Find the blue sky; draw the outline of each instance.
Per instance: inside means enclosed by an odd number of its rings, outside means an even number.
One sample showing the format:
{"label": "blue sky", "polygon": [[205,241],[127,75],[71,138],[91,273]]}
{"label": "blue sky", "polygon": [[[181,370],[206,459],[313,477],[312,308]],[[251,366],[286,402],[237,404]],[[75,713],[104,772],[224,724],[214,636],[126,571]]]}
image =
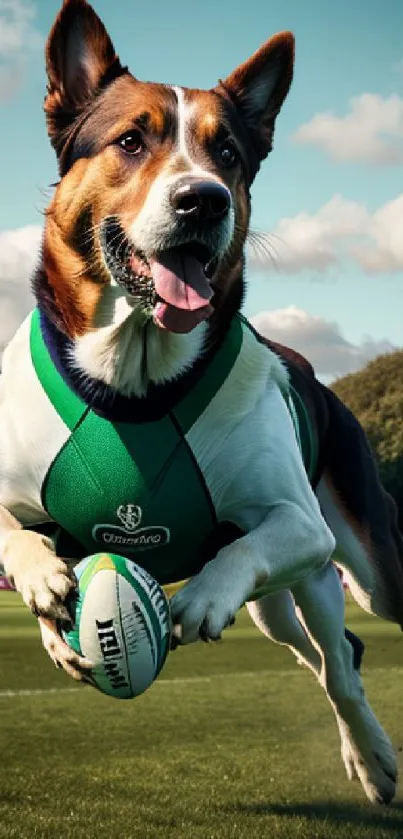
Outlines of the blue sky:
{"label": "blue sky", "polygon": [[[273,313],[264,325],[276,336],[308,352],[316,363],[327,337],[341,355],[321,371],[325,376],[353,369],[390,344],[403,347],[403,251],[398,242],[399,224],[403,241],[403,202],[396,201],[403,192],[403,0],[325,3],[314,0],[282,0],[281,4],[260,0],[236,3],[231,0],[204,0],[203,4],[178,0],[174,4],[95,0],[92,4],[105,23],[121,58],[139,78],[198,87],[209,87],[252,53],[267,37],[282,29],[292,29],[296,37],[296,78],[278,121],[273,154],[263,166],[253,189],[253,228],[277,234],[272,241],[281,245],[276,271],[267,263],[258,270],[251,260],[246,311],[250,315],[269,310]],[[40,212],[47,204],[43,191],[57,177],[55,160],[46,135],[42,110],[45,82],[42,45],[60,4],[51,0],[0,0],[0,54],[8,23],[20,28],[20,50],[17,42],[0,59],[1,162],[0,243],[9,248],[9,232],[42,223]],[[27,278],[18,276],[18,295],[10,287],[16,268],[0,258],[0,301],[12,312],[19,294],[23,296]],[[308,129],[309,140],[293,139],[296,132],[322,114],[321,125]],[[352,117],[347,125],[325,117],[331,111],[338,118]],[[346,145],[341,160],[338,150],[338,135]],[[362,105],[364,93],[373,96]],[[376,149],[386,143],[386,151]]]}

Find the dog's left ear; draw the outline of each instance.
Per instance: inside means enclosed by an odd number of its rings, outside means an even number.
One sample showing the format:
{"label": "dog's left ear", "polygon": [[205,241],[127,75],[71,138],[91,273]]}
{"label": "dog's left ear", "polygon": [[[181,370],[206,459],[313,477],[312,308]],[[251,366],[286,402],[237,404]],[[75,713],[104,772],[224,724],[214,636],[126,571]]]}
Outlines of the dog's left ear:
{"label": "dog's left ear", "polygon": [[291,32],[281,32],[270,39],[249,59],[241,65],[216,88],[217,92],[223,88],[234,102],[249,133],[260,160],[266,157],[271,150],[276,117],[288,92],[292,80],[294,60],[294,37]]}
{"label": "dog's left ear", "polygon": [[105,86],[126,71],[121,65],[105,27],[90,5],[84,0],[64,0],[62,8],[54,23],[47,42],[45,54],[48,85],[44,105],[50,139],[59,157],[73,125],[83,112]]}

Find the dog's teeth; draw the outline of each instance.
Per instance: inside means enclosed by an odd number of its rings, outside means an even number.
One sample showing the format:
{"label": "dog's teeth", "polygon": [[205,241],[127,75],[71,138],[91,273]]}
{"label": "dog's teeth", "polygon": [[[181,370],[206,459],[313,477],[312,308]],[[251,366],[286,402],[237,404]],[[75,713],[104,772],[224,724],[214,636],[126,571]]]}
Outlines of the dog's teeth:
{"label": "dog's teeth", "polygon": [[134,250],[131,245],[122,241],[118,247],[114,247],[114,243],[124,232],[116,224],[110,234],[114,237],[110,240],[107,234],[103,240],[103,245],[105,257],[110,270],[116,281],[129,295],[136,298],[146,307],[152,307],[155,303],[155,289],[152,277],[134,272],[129,261],[132,256],[136,256],[144,265],[145,270],[150,267],[144,253],[138,250]]}

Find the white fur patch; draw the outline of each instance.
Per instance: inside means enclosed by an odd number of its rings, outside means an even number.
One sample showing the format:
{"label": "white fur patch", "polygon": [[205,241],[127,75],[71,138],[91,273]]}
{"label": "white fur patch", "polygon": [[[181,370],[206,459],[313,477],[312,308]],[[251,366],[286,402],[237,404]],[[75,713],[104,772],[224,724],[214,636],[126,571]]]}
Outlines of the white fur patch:
{"label": "white fur patch", "polygon": [[177,148],[182,157],[189,163],[193,169],[194,164],[189,153],[186,140],[186,129],[187,121],[193,110],[193,106],[185,102],[184,91],[181,87],[174,86],[173,89],[177,98],[178,104],[178,121],[177,144]]}
{"label": "white fur patch", "polygon": [[190,170],[191,175],[216,181],[222,186],[224,186],[223,182],[212,172],[200,166],[191,156],[187,140],[189,123],[195,113],[196,103],[189,103],[185,101],[185,91],[182,87],[173,86],[172,89],[176,96],[178,103],[178,108],[177,112],[178,116],[177,145],[177,152],[187,164]]}
{"label": "white fur patch", "polygon": [[99,328],[77,339],[75,343],[74,360],[78,368],[91,377],[99,380],[112,387],[125,396],[144,396],[150,383],[158,384],[173,380],[188,369],[202,353],[207,329],[206,323],[201,323],[190,332],[185,334],[176,334],[157,326],[149,316],[147,320],[141,311],[135,309],[121,322],[117,311],[116,321],[109,326]]}

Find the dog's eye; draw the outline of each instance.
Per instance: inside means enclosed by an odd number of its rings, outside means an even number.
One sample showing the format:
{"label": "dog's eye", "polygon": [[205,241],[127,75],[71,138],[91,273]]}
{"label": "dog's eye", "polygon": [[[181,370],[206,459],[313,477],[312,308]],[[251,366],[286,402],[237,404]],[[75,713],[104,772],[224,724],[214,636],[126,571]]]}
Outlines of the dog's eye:
{"label": "dog's eye", "polygon": [[142,152],[144,148],[144,144],[140,133],[135,131],[130,131],[118,139],[118,144],[127,154],[132,155],[137,155]]}
{"label": "dog's eye", "polygon": [[219,149],[219,155],[221,162],[226,168],[230,168],[236,164],[238,160],[238,152],[235,145],[233,141],[228,139],[222,143]]}

